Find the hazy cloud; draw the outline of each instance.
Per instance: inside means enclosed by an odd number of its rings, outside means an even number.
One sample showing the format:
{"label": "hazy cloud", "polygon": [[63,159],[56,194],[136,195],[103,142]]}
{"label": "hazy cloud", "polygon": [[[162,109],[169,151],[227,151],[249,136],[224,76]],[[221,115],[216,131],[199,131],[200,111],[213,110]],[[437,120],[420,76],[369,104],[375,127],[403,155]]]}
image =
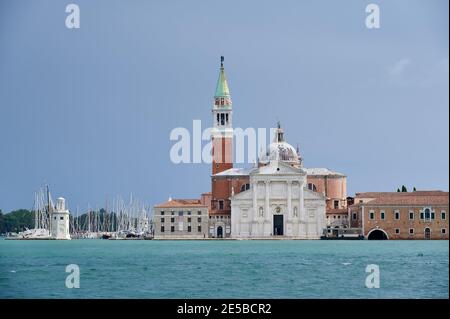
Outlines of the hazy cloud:
{"label": "hazy cloud", "polygon": [[391,77],[397,78],[401,76],[409,65],[412,63],[411,59],[407,58],[402,58],[393,65],[394,66],[389,67],[388,72]]}

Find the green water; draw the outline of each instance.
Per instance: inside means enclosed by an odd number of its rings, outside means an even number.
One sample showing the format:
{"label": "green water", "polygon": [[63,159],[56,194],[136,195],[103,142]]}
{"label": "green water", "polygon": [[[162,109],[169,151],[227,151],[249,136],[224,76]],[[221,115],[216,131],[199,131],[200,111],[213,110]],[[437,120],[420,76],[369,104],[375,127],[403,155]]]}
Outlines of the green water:
{"label": "green water", "polygon": [[[93,240],[51,241],[12,241],[0,240],[0,298],[7,298],[449,298],[449,250],[448,241],[224,241],[127,241]],[[77,264],[80,268],[80,289],[69,289],[65,287],[66,275],[65,269],[68,264]],[[367,264],[378,264],[380,271],[380,288],[369,289],[365,287]]]}

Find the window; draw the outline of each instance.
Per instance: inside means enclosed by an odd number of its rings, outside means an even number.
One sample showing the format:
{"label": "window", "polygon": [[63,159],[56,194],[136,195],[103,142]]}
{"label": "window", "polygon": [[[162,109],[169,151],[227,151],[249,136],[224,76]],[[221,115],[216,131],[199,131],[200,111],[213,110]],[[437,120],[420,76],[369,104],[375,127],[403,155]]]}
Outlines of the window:
{"label": "window", "polygon": [[175,222],[175,218],[172,217],[170,221],[172,222],[170,223],[174,223]]}
{"label": "window", "polygon": [[424,213],[422,212],[420,212],[420,219],[423,220],[424,218]]}
{"label": "window", "polygon": [[441,220],[446,220],[446,213],[447,212],[443,211],[441,213]]}
{"label": "window", "polygon": [[179,211],[178,214],[178,216],[183,216],[183,211]]}
{"label": "window", "polygon": [[161,210],[160,215],[164,215],[165,213],[166,212],[162,211]]}
{"label": "window", "polygon": [[381,220],[385,220],[385,213],[386,212],[382,211],[381,210],[380,215]]}
{"label": "window", "polygon": [[188,226],[187,228],[187,232],[191,232],[191,226]]}
{"label": "window", "polygon": [[339,200],[334,200],[334,209],[338,209],[339,207]]}
{"label": "window", "polygon": [[411,211],[409,213],[409,219],[412,220],[414,219],[414,213],[415,212]]}
{"label": "window", "polygon": [[187,215],[191,215],[191,211],[189,211],[188,210]]}
{"label": "window", "polygon": [[219,210],[223,210],[224,208],[224,201],[223,200],[219,200]]}
{"label": "window", "polygon": [[446,228],[442,228],[441,230],[441,234],[446,234]]}
{"label": "window", "polygon": [[174,210],[173,212],[172,210],[171,215],[174,216],[175,214]]}
{"label": "window", "polygon": [[220,124],[221,125],[225,125],[225,114],[223,113],[221,113]]}
{"label": "window", "polygon": [[225,116],[226,116],[226,124],[230,123],[229,122],[229,115],[227,112]]}
{"label": "window", "polygon": [[308,183],[308,189],[313,191],[317,191],[317,190],[316,186],[312,183]]}
{"label": "window", "polygon": [[338,219],[342,218],[340,217],[342,216],[338,215]]}
{"label": "window", "polygon": [[200,216],[198,219],[197,217],[197,221],[200,223],[201,223],[201,219],[202,220]]}
{"label": "window", "polygon": [[399,234],[400,233],[400,229],[398,228],[395,229],[395,234]]}
{"label": "window", "polygon": [[434,220],[435,218],[435,212],[431,212],[431,219]]}
{"label": "window", "polygon": [[353,213],[352,217],[354,221],[355,220],[357,219],[357,213]]}
{"label": "window", "polygon": [[171,226],[171,232],[174,232],[175,231],[175,227],[173,226]]}
{"label": "window", "polygon": [[224,216],[220,216],[220,219],[223,219]]}
{"label": "window", "polygon": [[398,211],[394,211],[394,216],[395,220],[399,220],[400,218],[400,212]]}
{"label": "window", "polygon": [[336,219],[336,215],[333,215],[333,219]]}
{"label": "window", "polygon": [[250,185],[248,182],[247,184],[243,184],[241,187],[241,192],[246,190],[250,189]]}
{"label": "window", "polygon": [[64,217],[62,216],[61,215],[60,220],[64,220]]}
{"label": "window", "polygon": [[191,217],[189,217],[188,219],[187,217],[187,222],[190,223],[191,221]]}
{"label": "window", "polygon": [[163,226],[161,226],[160,231],[163,233],[165,231],[165,227]]}
{"label": "window", "polygon": [[410,235],[414,234],[414,229],[412,228],[409,229],[409,234],[412,234]]}
{"label": "window", "polygon": [[54,216],[54,220],[58,219],[56,218],[58,217]]}
{"label": "window", "polygon": [[197,214],[200,215],[203,213],[200,211],[198,211]]}
{"label": "window", "polygon": [[424,215],[426,220],[429,220],[431,216],[431,210],[428,208],[427,207],[424,211]]}
{"label": "window", "polygon": [[197,229],[198,232],[201,232],[201,226],[198,226]]}
{"label": "window", "polygon": [[370,210],[369,215],[370,220],[374,220],[375,218],[375,214],[372,210],[371,212]]}
{"label": "window", "polygon": [[165,221],[165,219],[163,218],[161,218],[161,223],[164,223]]}

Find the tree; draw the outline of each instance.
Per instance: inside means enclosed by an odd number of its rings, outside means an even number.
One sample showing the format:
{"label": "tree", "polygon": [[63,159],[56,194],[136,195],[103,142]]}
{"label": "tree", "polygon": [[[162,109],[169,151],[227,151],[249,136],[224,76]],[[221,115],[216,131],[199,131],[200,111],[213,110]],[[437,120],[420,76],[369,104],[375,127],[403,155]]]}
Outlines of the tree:
{"label": "tree", "polygon": [[400,192],[400,190],[401,189],[397,188],[397,192]]}
{"label": "tree", "polygon": [[11,212],[7,214],[0,213],[0,233],[15,232],[23,231],[26,228],[32,228],[34,225],[34,215],[31,211],[24,209],[20,209]]}
{"label": "tree", "polygon": [[406,186],[404,185],[402,185],[402,190],[400,191],[404,192],[408,192]]}
{"label": "tree", "polygon": [[416,192],[417,191],[415,186],[413,189],[413,192]]}

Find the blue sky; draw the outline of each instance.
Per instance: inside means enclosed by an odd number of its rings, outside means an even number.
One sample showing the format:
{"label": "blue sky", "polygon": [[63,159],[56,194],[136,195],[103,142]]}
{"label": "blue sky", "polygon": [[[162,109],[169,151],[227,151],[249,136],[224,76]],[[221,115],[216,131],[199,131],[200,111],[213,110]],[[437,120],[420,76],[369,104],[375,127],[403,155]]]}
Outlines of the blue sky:
{"label": "blue sky", "polygon": [[[49,183],[54,196],[65,196],[71,209],[103,206],[107,197],[135,195],[150,205],[164,201],[169,197],[193,198],[210,189],[210,166],[206,164],[173,164],[170,160],[170,131],[176,127],[191,127],[193,118],[209,124],[220,55],[224,55],[227,74],[233,99],[234,125],[238,127],[273,127],[279,118],[289,143],[299,145],[307,167],[326,167],[348,174],[348,195],[361,191],[394,191],[402,184],[420,189],[448,189],[449,180],[448,1],[344,1],[256,1],[81,1],[24,1],[2,0],[0,4],[0,209],[32,208],[33,194],[44,182]],[[65,6],[71,2],[79,5],[81,13],[81,28],[73,31],[65,27]],[[365,28],[365,6],[371,2],[380,5],[381,29]]]}

